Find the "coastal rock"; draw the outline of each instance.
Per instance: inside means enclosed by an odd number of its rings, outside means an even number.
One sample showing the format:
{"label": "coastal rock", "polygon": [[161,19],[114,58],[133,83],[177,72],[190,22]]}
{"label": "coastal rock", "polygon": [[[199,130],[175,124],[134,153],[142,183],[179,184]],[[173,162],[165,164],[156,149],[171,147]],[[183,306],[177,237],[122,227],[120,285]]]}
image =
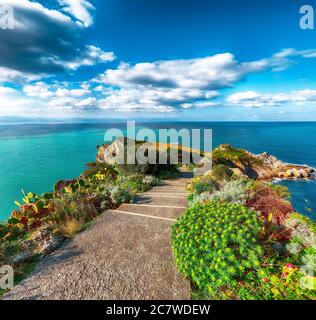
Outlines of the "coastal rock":
{"label": "coastal rock", "polygon": [[305,168],[301,167],[302,168],[297,167],[299,168],[292,168],[287,170],[283,172],[279,172],[278,174],[280,178],[291,179],[308,179],[312,177],[312,175],[313,169],[309,168]]}
{"label": "coastal rock", "polygon": [[32,234],[30,239],[26,240],[22,240],[20,243],[21,247],[24,248],[23,253],[15,256],[11,259],[13,263],[20,263],[28,261],[37,256],[46,255],[50,253],[59,247],[63,240],[63,238],[53,234],[51,229],[48,225],[37,230]]}
{"label": "coastal rock", "polygon": [[124,155],[124,138],[117,138],[114,142],[110,144],[106,144],[98,148],[97,158],[97,162],[106,163],[112,165],[116,163],[119,156],[120,155]]}
{"label": "coastal rock", "polygon": [[17,264],[25,262],[30,260],[34,257],[34,253],[29,251],[25,251],[15,256],[10,259],[12,264]]}
{"label": "coastal rock", "polygon": [[257,156],[253,154],[252,155],[262,162],[262,164],[269,167],[273,169],[279,169],[284,167],[285,165],[285,164],[274,156],[273,156],[266,152],[263,153],[258,155]]}

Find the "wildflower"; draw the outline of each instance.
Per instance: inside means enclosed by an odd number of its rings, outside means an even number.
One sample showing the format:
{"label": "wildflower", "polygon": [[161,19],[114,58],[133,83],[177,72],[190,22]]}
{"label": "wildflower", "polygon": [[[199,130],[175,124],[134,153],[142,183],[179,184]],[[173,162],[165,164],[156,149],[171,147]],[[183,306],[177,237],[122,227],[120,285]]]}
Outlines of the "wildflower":
{"label": "wildflower", "polygon": [[285,278],[289,277],[288,276],[288,273],[284,272],[283,274],[282,272],[282,277]]}
{"label": "wildflower", "polygon": [[294,265],[290,263],[285,266],[290,269],[294,268]]}
{"label": "wildflower", "polygon": [[268,279],[267,278],[263,278],[262,281],[262,282],[267,283],[268,281]]}

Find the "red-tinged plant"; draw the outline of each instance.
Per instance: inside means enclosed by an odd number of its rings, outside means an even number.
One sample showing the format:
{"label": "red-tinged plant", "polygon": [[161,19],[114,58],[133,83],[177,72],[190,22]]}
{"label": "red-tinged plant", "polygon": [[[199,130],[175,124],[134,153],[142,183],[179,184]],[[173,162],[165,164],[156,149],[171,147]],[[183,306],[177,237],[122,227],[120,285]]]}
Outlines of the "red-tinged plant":
{"label": "red-tinged plant", "polygon": [[282,225],[288,217],[294,210],[291,204],[287,201],[281,198],[273,189],[266,185],[261,184],[256,186],[253,190],[251,198],[246,201],[246,206],[252,208],[257,211],[260,211],[267,222],[272,223],[278,225]]}
{"label": "red-tinged plant", "polygon": [[291,231],[284,227],[284,222],[294,210],[290,203],[279,196],[276,191],[271,188],[267,185],[263,184],[257,184],[254,188],[251,193],[251,197],[246,201],[246,206],[262,213],[265,221],[265,235],[266,237],[276,241],[283,242],[289,240],[291,236]]}

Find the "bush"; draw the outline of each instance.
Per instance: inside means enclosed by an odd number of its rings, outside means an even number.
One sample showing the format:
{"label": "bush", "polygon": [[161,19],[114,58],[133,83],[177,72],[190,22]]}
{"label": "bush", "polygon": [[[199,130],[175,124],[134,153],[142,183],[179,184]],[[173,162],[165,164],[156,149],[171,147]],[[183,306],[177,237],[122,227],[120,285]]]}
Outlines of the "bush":
{"label": "bush", "polygon": [[199,176],[194,178],[193,178],[189,185],[187,186],[187,190],[198,195],[203,194],[201,193],[207,192],[211,193],[219,189],[220,187],[219,183],[216,181],[210,176]]}
{"label": "bush", "polygon": [[286,200],[289,200],[291,197],[291,195],[289,191],[288,187],[276,184],[270,183],[267,185],[275,192],[277,196]]}
{"label": "bush", "polygon": [[237,180],[230,181],[225,183],[221,190],[216,191],[212,193],[208,192],[193,195],[192,200],[191,198],[190,205],[192,206],[200,202],[205,203],[209,201],[216,200],[223,202],[228,202],[240,204],[244,204],[249,197],[247,191],[250,185],[250,183],[248,180],[241,179]]}
{"label": "bush", "polygon": [[85,224],[85,220],[84,217],[80,218],[81,217],[77,218],[71,217],[73,218],[66,219],[59,227],[59,232],[62,236],[71,238],[72,237],[77,234],[81,231]]}
{"label": "bush", "polygon": [[151,175],[147,175],[142,179],[141,183],[146,186],[150,188],[154,186],[158,186],[160,183],[160,179],[157,178]]}
{"label": "bush", "polygon": [[211,297],[215,295],[218,290],[226,286],[232,287],[236,285],[238,280],[243,279],[249,271],[259,267],[261,262],[263,251],[258,241],[263,225],[262,221],[255,212],[240,205],[213,201],[204,205],[200,204],[188,209],[184,216],[172,227],[172,242],[177,264],[181,273],[194,281],[198,288],[208,293]]}
{"label": "bush", "polygon": [[130,202],[132,198],[132,195],[129,190],[123,189],[118,186],[114,186],[112,190],[110,192],[110,197],[113,203],[113,204],[118,205],[118,204]]}
{"label": "bush", "polygon": [[250,199],[246,201],[246,206],[262,213],[267,223],[272,223],[276,225],[282,225],[288,217],[290,213],[294,211],[292,205],[287,201],[281,198],[275,190],[268,185],[261,183],[255,183],[250,195]]}
{"label": "bush", "polygon": [[55,205],[55,209],[49,220],[50,223],[54,225],[55,229],[60,233],[64,235],[66,230],[69,228],[66,226],[71,224],[75,221],[79,221],[83,224],[93,217],[97,215],[96,208],[88,208],[86,203],[82,203],[82,202],[78,200],[77,195],[68,195],[61,198],[54,200]]}
{"label": "bush", "polygon": [[114,181],[118,175],[118,171],[117,170],[114,166],[103,163],[92,163],[94,162],[86,164],[87,168],[81,176],[85,179],[91,178],[97,174],[101,174],[105,176],[107,180]]}
{"label": "bush", "polygon": [[246,180],[240,179],[242,180],[236,180],[227,182],[223,187],[222,190],[216,192],[211,195],[210,199],[213,200],[219,200],[223,202],[229,202],[233,203],[244,204],[247,199],[249,198],[249,193],[248,195],[247,191],[250,185],[250,183]]}
{"label": "bush", "polygon": [[242,149],[235,148],[228,144],[223,144],[216,148],[212,153],[213,163],[220,164],[232,165],[235,163],[237,163],[249,166],[256,165],[260,165],[261,161],[246,151]]}
{"label": "bush", "polygon": [[272,268],[261,269],[256,273],[249,273],[245,282],[241,283],[236,293],[239,299],[246,300],[292,300],[315,299],[315,292],[306,289],[302,287],[301,280],[310,281],[310,277],[306,276],[299,268],[290,263],[285,263],[275,270]]}
{"label": "bush", "polygon": [[233,175],[233,172],[228,166],[221,164],[214,166],[211,172],[213,178],[219,181],[226,181],[230,180]]}

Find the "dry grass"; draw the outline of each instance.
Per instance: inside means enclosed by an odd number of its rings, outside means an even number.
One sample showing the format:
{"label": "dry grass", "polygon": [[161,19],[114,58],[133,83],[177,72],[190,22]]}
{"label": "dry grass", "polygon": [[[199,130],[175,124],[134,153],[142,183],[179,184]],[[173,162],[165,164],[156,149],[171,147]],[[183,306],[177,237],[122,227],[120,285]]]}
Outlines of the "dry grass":
{"label": "dry grass", "polygon": [[65,237],[70,238],[74,236],[80,232],[85,224],[85,220],[82,218],[70,217],[72,218],[68,218],[64,223],[59,226],[59,230],[58,230],[61,235]]}

